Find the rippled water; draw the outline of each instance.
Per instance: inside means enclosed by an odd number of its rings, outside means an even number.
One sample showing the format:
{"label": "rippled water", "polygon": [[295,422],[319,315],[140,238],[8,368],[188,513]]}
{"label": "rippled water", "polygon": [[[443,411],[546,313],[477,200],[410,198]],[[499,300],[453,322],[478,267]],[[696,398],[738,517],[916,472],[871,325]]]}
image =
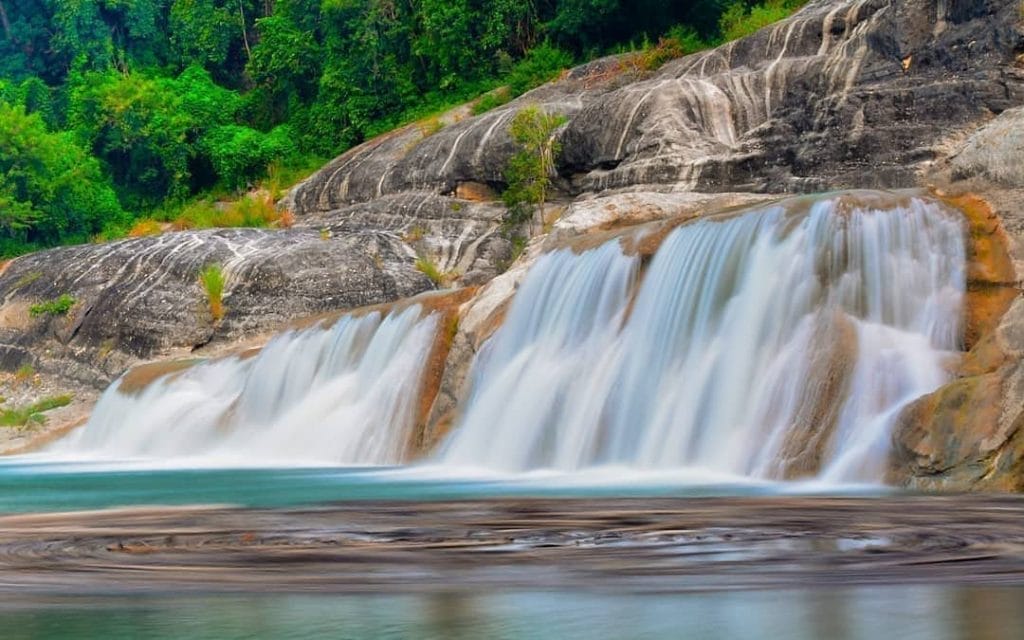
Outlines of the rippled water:
{"label": "rippled water", "polygon": [[67,638],[115,640],[125,638],[227,640],[247,638],[432,639],[641,639],[684,638],[691,640],[728,638],[781,639],[877,640],[887,638],[934,640],[1019,638],[1024,631],[1024,589],[921,586],[799,590],[722,592],[669,595],[624,595],[603,593],[521,592],[489,594],[447,593],[424,595],[318,596],[205,596],[71,598],[24,602],[8,600],[0,605],[5,637],[12,640]]}

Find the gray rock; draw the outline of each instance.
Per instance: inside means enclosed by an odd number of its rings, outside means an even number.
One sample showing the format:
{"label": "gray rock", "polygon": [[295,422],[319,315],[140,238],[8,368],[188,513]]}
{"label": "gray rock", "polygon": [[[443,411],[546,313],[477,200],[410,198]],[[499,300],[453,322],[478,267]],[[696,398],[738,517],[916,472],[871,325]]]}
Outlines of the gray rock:
{"label": "gray rock", "polygon": [[468,201],[426,192],[413,191],[407,193],[385,196],[365,202],[352,204],[327,212],[308,212],[298,221],[297,228],[310,227],[329,231],[335,236],[369,231],[388,234],[406,244],[415,255],[428,258],[441,273],[451,274],[453,280],[466,284],[480,284],[497,274],[499,264],[507,260],[510,253],[510,242],[500,230],[504,207],[493,203]]}
{"label": "gray rock", "polygon": [[1015,55],[1024,49],[1017,2],[1010,0],[939,2],[932,0],[813,1],[792,18],[738,41],[675,61],[646,78],[626,57],[605,59],[574,70],[567,77],[486,114],[455,122],[425,139],[414,126],[370,142],[338,158],[293,191],[289,202],[299,216],[413,190],[452,195],[467,181],[503,188],[502,168],[514,149],[506,129],[517,110],[533,102],[569,118],[559,137],[563,147],[558,162],[562,195],[574,196],[616,189],[788,192],[805,192],[844,188],[908,188],[942,154],[938,144],[953,131],[971,128],[995,114],[1024,102],[1024,73],[1015,63]]}
{"label": "gray rock", "polygon": [[[0,276],[0,316],[5,320],[0,330],[0,367],[10,371],[28,362],[45,371],[47,362],[63,375],[86,385],[103,386],[133,361],[166,355],[177,349],[191,350],[215,341],[222,342],[277,328],[294,319],[325,311],[388,302],[430,289],[435,285],[414,267],[415,255],[402,241],[384,232],[354,233],[327,238],[310,229],[280,230],[234,229],[175,233],[95,245],[60,248],[25,256],[12,262]],[[226,312],[221,322],[214,322],[197,276],[204,265],[222,264],[227,279],[223,299]],[[67,293],[77,301],[66,315],[31,315],[31,304],[58,298]]]}
{"label": "gray rock", "polygon": [[971,178],[980,176],[1009,187],[1017,187],[1024,188],[1024,108],[1014,108],[1005,111],[970,137],[962,149],[951,161],[955,178],[962,179]]}

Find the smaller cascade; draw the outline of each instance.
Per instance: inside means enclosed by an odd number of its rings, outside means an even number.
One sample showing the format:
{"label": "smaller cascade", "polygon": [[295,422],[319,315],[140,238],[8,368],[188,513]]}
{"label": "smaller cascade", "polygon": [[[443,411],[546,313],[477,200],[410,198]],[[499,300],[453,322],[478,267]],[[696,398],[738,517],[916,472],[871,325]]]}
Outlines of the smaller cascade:
{"label": "smaller cascade", "polygon": [[639,270],[639,258],[624,255],[617,242],[611,242],[578,256],[568,249],[546,254],[531,269],[517,293],[502,328],[482,349],[471,371],[472,389],[463,423],[444,453],[446,463],[518,470],[541,466],[576,468],[585,465],[596,444],[590,425],[598,419],[616,357],[615,344]]}
{"label": "smaller cascade", "polygon": [[402,461],[415,422],[422,374],[434,343],[438,324],[436,314],[425,315],[421,306],[417,305],[385,316],[376,311],[360,316],[343,316],[331,326],[289,331],[274,338],[253,357],[236,356],[205,362],[162,376],[139,389],[132,388],[129,372],[104,393],[87,425],[75,435],[55,445],[54,452],[104,459],[129,459],[206,458],[230,464],[394,464]]}

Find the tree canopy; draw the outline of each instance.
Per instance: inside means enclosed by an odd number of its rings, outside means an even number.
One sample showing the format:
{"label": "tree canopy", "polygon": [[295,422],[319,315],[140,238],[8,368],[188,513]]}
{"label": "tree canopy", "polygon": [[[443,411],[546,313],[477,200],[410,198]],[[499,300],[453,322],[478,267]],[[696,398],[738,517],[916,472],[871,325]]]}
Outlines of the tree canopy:
{"label": "tree canopy", "polygon": [[[133,218],[211,193],[243,190],[265,176],[269,165],[312,165],[311,158],[327,158],[378,133],[505,85],[514,96],[552,78],[562,69],[587,58],[656,41],[674,26],[705,44],[719,38],[721,15],[731,10],[729,28],[742,33],[751,2],[731,7],[732,0],[297,0],[0,0],[0,251],[7,255],[34,247],[88,239],[92,235],[122,233]],[[762,11],[754,16],[762,21],[776,14]]]}

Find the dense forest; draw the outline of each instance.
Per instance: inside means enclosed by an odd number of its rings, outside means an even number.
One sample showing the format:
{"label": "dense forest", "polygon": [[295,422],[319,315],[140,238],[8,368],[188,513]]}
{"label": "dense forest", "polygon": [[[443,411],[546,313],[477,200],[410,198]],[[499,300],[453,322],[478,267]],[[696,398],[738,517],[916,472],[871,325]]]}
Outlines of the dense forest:
{"label": "dense forest", "polygon": [[212,203],[264,181],[289,182],[328,157],[402,123],[417,120],[501,86],[508,88],[480,105],[486,108],[545,82],[573,63],[612,52],[658,49],[677,56],[743,34],[785,15],[797,4],[792,0],[772,0],[761,6],[730,0],[253,0],[0,0],[0,258],[42,247],[160,229],[156,221],[174,221],[176,228],[267,223],[271,218],[259,211],[235,210],[227,220]]}

